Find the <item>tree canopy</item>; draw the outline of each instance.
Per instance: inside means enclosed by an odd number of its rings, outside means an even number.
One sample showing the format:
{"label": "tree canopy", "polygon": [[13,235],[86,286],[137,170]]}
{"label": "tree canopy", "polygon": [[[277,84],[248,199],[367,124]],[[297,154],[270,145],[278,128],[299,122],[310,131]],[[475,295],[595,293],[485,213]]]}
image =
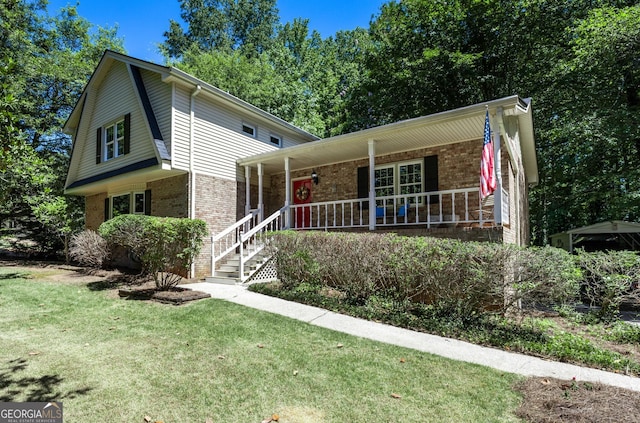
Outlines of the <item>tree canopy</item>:
{"label": "tree canopy", "polygon": [[82,221],[82,209],[77,199],[68,199],[62,196],[71,145],[69,137],[62,133],[62,127],[105,49],[123,50],[122,40],[117,38],[116,29],[94,28],[89,22],[78,15],[75,7],[64,7],[55,17],[46,14],[46,1],[7,0],[0,4],[0,119],[2,124],[0,131],[0,224],[10,218],[20,225],[23,231],[39,242],[42,251],[55,247],[58,236],[68,233],[74,222]]}
{"label": "tree canopy", "polygon": [[[180,68],[271,113],[320,136],[330,136],[515,94],[533,99],[540,184],[529,193],[533,242],[544,245],[550,234],[599,221],[615,219],[640,220],[640,156],[640,3],[636,0],[414,0],[390,1],[383,5],[367,27],[344,30],[325,38],[310,28],[307,18],[281,23],[275,0],[180,0],[181,18],[169,22],[161,49],[167,63]],[[57,16],[46,15],[46,1],[6,0],[0,7],[0,219],[40,216],[39,221],[69,221],[68,202],[59,203],[70,149],[69,138],[60,129],[105,48],[124,51],[116,28],[95,28],[71,7],[63,8]]]}

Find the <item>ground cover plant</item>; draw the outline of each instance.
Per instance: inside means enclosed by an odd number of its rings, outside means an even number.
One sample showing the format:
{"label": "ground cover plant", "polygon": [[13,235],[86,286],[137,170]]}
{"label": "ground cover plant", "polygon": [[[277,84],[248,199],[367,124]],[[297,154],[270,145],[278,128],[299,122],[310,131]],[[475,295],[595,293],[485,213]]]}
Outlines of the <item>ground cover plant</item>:
{"label": "ground cover plant", "polygon": [[278,413],[280,422],[359,422],[382,421],[431,422],[515,422],[520,395],[510,387],[521,378],[479,366],[457,362],[418,352],[344,335],[282,317],[211,299],[176,307],[153,302],[121,300],[99,276],[70,272],[61,275],[59,270],[48,266],[37,271],[2,266],[0,272],[0,401],[43,401],[55,399],[63,401],[66,421],[142,422],[147,415],[151,421],[176,422],[260,422]]}

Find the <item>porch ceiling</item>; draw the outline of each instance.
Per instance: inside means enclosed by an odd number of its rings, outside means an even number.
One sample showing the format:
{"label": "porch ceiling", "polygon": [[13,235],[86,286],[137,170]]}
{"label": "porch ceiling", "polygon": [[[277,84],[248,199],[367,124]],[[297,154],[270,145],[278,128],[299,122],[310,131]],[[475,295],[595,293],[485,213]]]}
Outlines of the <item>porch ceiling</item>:
{"label": "porch ceiling", "polygon": [[329,138],[267,153],[238,159],[238,165],[254,167],[261,163],[266,174],[284,172],[284,158],[289,157],[291,170],[307,169],[329,164],[352,161],[368,157],[368,140],[375,140],[375,156],[386,155],[399,152],[439,146],[472,140],[479,140],[483,137],[485,110],[487,106],[492,119],[492,129],[495,124],[493,119],[498,109],[502,108],[504,116],[519,115],[523,158],[530,182],[537,182],[537,172],[530,107],[517,96],[512,96],[501,99],[404,121]]}

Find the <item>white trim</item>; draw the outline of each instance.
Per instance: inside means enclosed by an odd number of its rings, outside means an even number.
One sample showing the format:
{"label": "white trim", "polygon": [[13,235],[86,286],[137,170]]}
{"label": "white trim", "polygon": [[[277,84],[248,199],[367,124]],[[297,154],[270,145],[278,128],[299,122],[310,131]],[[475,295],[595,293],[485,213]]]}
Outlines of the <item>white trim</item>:
{"label": "white trim", "polygon": [[[101,148],[102,152],[101,163],[113,160],[119,157],[125,156],[124,150],[125,136],[124,134],[126,130],[124,127],[125,123],[124,115],[117,118],[102,126],[101,127],[101,133],[102,131],[101,140]],[[107,129],[113,127],[114,136],[113,143],[113,157],[108,158],[107,151]],[[122,121],[122,135],[118,134],[117,126]],[[118,154],[118,150],[120,145],[122,146],[123,152],[122,154]]]}

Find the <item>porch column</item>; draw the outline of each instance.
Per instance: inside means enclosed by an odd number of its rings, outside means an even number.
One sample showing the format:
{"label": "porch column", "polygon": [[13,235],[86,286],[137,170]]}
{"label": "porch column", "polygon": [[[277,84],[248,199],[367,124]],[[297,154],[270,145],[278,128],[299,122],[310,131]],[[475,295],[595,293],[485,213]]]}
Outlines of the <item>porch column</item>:
{"label": "porch column", "polygon": [[245,193],[246,197],[245,206],[245,216],[249,214],[251,211],[251,197],[250,199],[251,192],[250,185],[251,169],[249,166],[245,166]]}
{"label": "porch column", "polygon": [[287,229],[291,227],[291,214],[289,209],[291,202],[291,182],[290,165],[290,161],[289,157],[284,157],[285,179],[285,198],[284,207],[286,208],[285,217],[285,226]]}
{"label": "porch column", "polygon": [[494,222],[497,226],[502,224],[502,179],[501,156],[501,132],[500,128],[504,127],[503,120],[503,110],[500,106],[496,111],[496,115],[493,134],[494,160],[494,169],[496,180],[496,189],[494,193]]}
{"label": "porch column", "polygon": [[569,253],[573,253],[573,234],[569,233],[569,244],[568,249],[569,247]]}
{"label": "porch column", "polygon": [[369,165],[369,230],[375,230],[376,226],[376,214],[375,191],[375,140],[369,138],[368,143]]}
{"label": "porch column", "polygon": [[263,167],[262,163],[258,163],[258,203],[259,213],[258,217],[260,222],[262,222],[264,215],[263,191]]}

